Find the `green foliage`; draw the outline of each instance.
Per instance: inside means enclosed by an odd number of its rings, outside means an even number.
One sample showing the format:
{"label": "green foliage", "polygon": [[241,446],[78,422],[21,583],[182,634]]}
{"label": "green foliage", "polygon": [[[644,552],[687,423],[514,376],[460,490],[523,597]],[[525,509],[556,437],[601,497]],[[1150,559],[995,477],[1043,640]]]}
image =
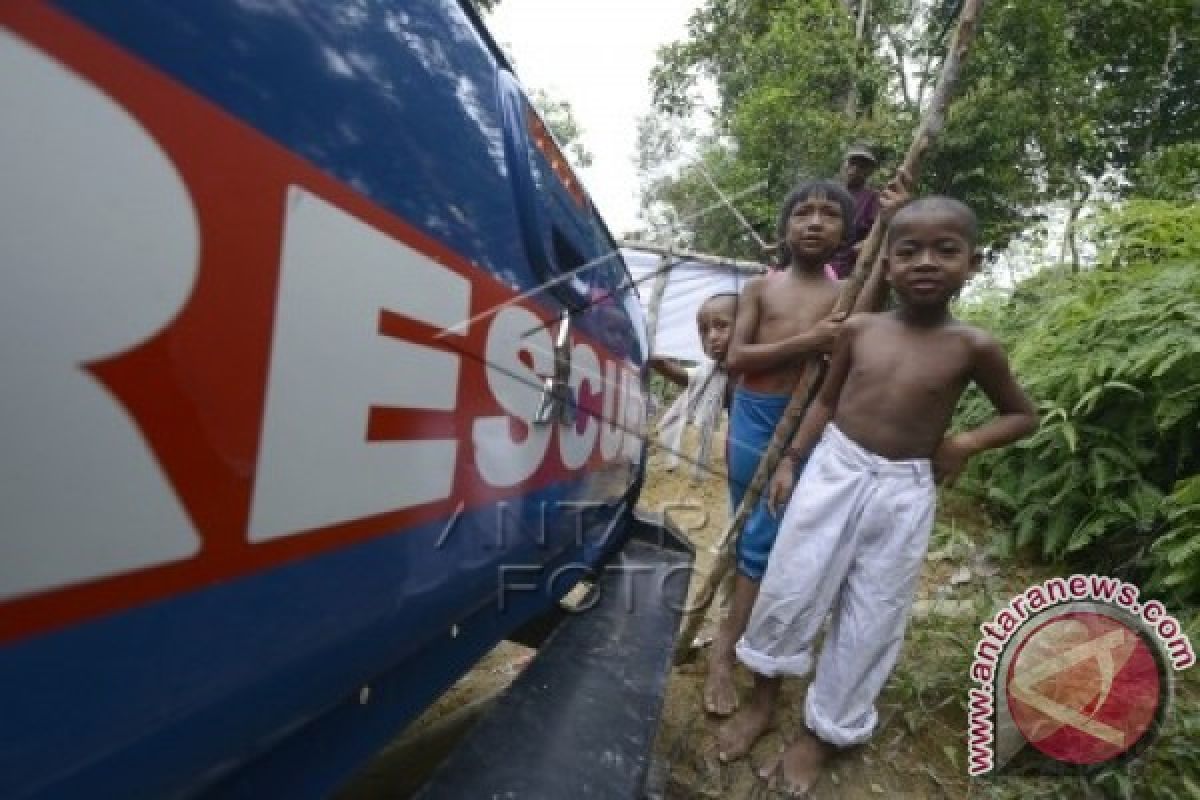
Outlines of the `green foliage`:
{"label": "green foliage", "polygon": [[1155,557],[1154,584],[1171,591],[1181,590],[1186,591],[1193,590],[1200,575],[1200,475],[1176,483],[1174,492],[1168,496],[1164,507],[1168,533],[1154,543],[1151,549]]}
{"label": "green foliage", "polygon": [[[923,168],[920,192],[946,192],[966,201],[979,213],[983,242],[997,250],[1038,220],[1038,209],[1051,202],[1085,203],[1097,188],[1118,188],[1157,199],[1194,202],[1200,132],[1200,49],[1188,44],[1200,40],[1200,19],[1193,0],[996,0],[987,4],[943,134]],[[690,20],[687,38],[663,48],[651,80],[657,112],[667,120],[688,119],[703,107],[706,87],[715,87],[714,137],[697,148],[692,159],[722,164],[721,186],[732,192],[766,179],[768,192],[745,201],[745,213],[758,230],[770,230],[776,207],[797,176],[833,176],[844,146],[855,139],[872,141],[883,156],[880,177],[884,179],[906,150],[922,108],[932,91],[961,3],[938,0],[873,0],[864,38],[856,41],[852,3],[844,0],[705,0]],[[644,206],[665,206],[682,218],[701,204],[707,184],[685,168],[644,194]],[[694,241],[707,239],[707,251],[747,254],[740,234],[723,220],[708,219],[685,228]],[[722,226],[718,233],[704,228],[712,220]]]}
{"label": "green foliage", "polygon": [[1162,201],[1134,198],[1117,208],[1103,211],[1091,223],[1090,237],[1099,247],[1099,263],[1110,268],[1117,268],[1139,263],[1160,263],[1165,261],[1186,260],[1200,264],[1200,204],[1180,205]]}
{"label": "green foliage", "polygon": [[[744,161],[736,159],[730,149],[711,142],[698,145],[699,155],[672,173],[654,175],[654,164],[641,167],[643,175],[641,216],[646,227],[653,231],[653,238],[660,241],[668,239],[678,247],[751,260],[762,258],[761,248],[742,224],[723,204],[713,185],[736,197],[736,206],[764,242],[774,241],[774,200],[762,191],[737,194],[734,189],[758,185],[765,177]],[[652,117],[644,119],[638,135],[645,155],[651,149],[670,152],[676,146],[669,131],[660,126],[660,120]]]}
{"label": "green foliage", "polygon": [[1133,173],[1133,192],[1143,197],[1177,203],[1200,203],[1200,142],[1188,142],[1160,148],[1148,155]]}
{"label": "green foliage", "polygon": [[[1016,548],[1034,548],[1048,560],[1084,554],[1098,567],[1154,572],[1154,588],[1174,593],[1177,599],[1200,599],[1200,498],[1195,476],[1200,470],[1200,222],[1200,211],[1145,201],[1103,216],[1098,228],[1111,236],[1102,268],[1075,276],[1047,269],[1019,286],[1009,299],[984,301],[966,314],[997,334],[1006,345],[1016,372],[1038,404],[1042,423],[1034,435],[1011,448],[981,456],[969,469],[968,486],[1011,517]],[[991,415],[986,399],[972,391],[960,413],[959,422],[970,427]]]}
{"label": "green foliage", "polygon": [[805,3],[785,5],[770,15],[766,29],[744,53],[737,99],[725,119],[729,134],[736,143],[738,160],[758,166],[775,204],[798,179],[834,176],[840,167],[844,146],[857,139],[888,145],[894,137],[891,117],[851,116],[845,112],[849,94],[871,94],[871,87],[884,83],[883,65],[870,58],[856,58],[855,29],[840,0],[811,0]]}
{"label": "green foliage", "polygon": [[[675,219],[688,246],[727,255],[759,259],[763,252],[733,215],[721,210],[710,180],[730,195],[765,183],[765,188],[738,198],[737,207],[762,239],[773,242],[778,205],[797,179],[832,176],[839,167],[843,148],[852,141],[866,140],[887,146],[894,137],[889,114],[876,114],[887,79],[884,66],[869,49],[858,45],[853,20],[842,0],[809,0],[787,3],[758,0],[707,0],[689,21],[689,38],[663,48],[651,77],[658,115],[643,124],[639,163],[643,176],[643,215],[653,227]],[[684,136],[690,146],[683,166],[663,175],[654,170],[663,163],[660,132],[690,118],[701,105],[705,86],[715,86],[719,100],[713,114],[714,134],[702,140]],[[861,115],[846,113],[852,93],[866,109]],[[887,0],[876,0],[879,7],[895,5]]]}

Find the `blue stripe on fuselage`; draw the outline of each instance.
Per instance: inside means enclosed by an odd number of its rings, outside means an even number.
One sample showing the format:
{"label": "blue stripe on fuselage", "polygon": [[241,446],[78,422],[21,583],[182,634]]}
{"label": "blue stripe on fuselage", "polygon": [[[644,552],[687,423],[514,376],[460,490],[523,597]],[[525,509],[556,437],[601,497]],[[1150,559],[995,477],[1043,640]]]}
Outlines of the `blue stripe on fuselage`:
{"label": "blue stripe on fuselage", "polygon": [[[56,796],[160,796],[221,777],[204,771],[216,764],[236,768],[379,675],[420,657],[424,669],[410,678],[414,714],[464,669],[449,631],[457,623],[484,653],[499,637],[557,599],[542,591],[511,591],[509,611],[481,628],[469,619],[497,602],[500,566],[596,562],[617,531],[595,528],[596,520],[614,521],[612,508],[598,513],[583,541],[562,514],[542,544],[540,505],[569,498],[560,486],[510,502],[507,508],[464,513],[447,534],[446,521],[400,532],[0,649],[0,682],[7,696],[0,722],[0,797],[18,797],[42,790]],[[535,582],[538,572],[520,571],[510,584]],[[508,518],[501,548],[497,531],[498,514]],[[554,588],[558,595],[570,587],[562,580]]]}

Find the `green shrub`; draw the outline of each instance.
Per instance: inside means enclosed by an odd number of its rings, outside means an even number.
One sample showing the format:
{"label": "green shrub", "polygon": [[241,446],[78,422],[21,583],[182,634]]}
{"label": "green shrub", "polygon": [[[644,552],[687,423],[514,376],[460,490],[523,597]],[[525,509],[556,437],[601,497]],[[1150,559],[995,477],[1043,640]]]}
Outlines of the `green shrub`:
{"label": "green shrub", "polygon": [[[993,331],[1005,343],[1018,377],[1038,403],[1042,423],[1036,434],[1012,447],[976,458],[963,485],[1012,517],[1015,548],[1035,547],[1045,558],[1057,560],[1077,553],[1099,568],[1153,575],[1152,589],[1171,592],[1178,601],[1200,599],[1200,337],[1200,209],[1139,200],[1120,212],[1102,216],[1095,229],[1104,259],[1099,268],[1076,275],[1048,269],[1023,283],[1008,298],[987,300],[967,309],[965,316]],[[960,411],[959,424],[974,426],[991,414],[986,398],[973,389]]]}

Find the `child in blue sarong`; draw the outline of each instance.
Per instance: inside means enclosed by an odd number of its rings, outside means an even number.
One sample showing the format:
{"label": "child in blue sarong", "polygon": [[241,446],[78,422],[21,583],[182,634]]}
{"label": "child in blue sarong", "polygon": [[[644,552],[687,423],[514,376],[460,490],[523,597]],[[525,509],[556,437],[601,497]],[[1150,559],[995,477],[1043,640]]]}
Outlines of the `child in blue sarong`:
{"label": "child in blue sarong", "polygon": [[[834,252],[846,243],[854,206],[844,187],[831,181],[816,181],[801,185],[786,198],[779,221],[783,271],[750,281],[740,296],[726,365],[739,379],[732,402],[727,450],[731,507],[735,512],[802,373],[831,348],[842,322],[830,316],[841,285],[826,274],[825,265]],[[751,514],[737,543],[735,584],[731,613],[720,623],[710,654],[703,700],[707,712],[725,716],[737,709],[734,646],[745,629],[777,530],[777,523],[761,501]]]}

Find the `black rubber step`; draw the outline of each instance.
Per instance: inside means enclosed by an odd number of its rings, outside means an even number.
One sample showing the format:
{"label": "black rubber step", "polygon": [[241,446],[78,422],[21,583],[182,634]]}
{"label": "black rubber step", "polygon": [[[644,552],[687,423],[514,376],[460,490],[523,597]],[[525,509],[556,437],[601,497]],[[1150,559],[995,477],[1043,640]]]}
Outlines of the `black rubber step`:
{"label": "black rubber step", "polygon": [[533,661],[495,703],[495,707],[464,739],[417,795],[420,800],[475,800],[479,798],[516,798],[520,800],[575,800],[579,798],[638,798],[643,794],[681,614],[691,571],[692,554],[680,538],[654,520],[640,516],[634,536],[600,574],[586,603],[596,600],[587,612],[569,614],[542,645]]}

